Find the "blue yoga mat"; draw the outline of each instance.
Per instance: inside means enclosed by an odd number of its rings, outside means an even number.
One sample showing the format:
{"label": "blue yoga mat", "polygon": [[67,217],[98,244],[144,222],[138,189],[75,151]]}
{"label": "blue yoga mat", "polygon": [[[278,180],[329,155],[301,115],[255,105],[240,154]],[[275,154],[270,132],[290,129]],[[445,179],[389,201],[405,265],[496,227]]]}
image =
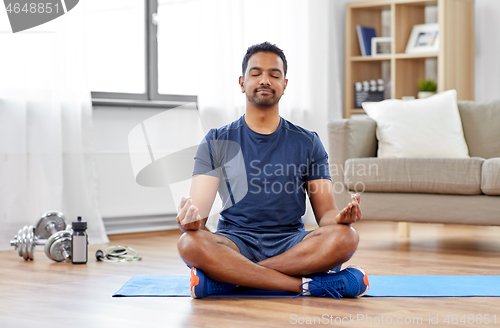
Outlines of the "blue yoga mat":
{"label": "blue yoga mat", "polygon": [[[190,297],[190,276],[133,276],[130,280],[113,295],[113,297]],[[229,294],[221,295],[213,295],[210,297],[292,297],[297,294],[283,291],[273,291],[238,287]]]}
{"label": "blue yoga mat", "polygon": [[[365,296],[378,297],[500,297],[500,276],[369,276],[370,288]],[[112,297],[190,297],[189,285],[190,287],[189,276],[134,276],[121,288]],[[294,297],[295,293],[242,288],[238,288],[228,294],[213,296],[218,297]]]}
{"label": "blue yoga mat", "polygon": [[370,288],[366,296],[381,297],[500,297],[500,276],[441,276],[423,275],[421,276],[368,276],[370,283]]}

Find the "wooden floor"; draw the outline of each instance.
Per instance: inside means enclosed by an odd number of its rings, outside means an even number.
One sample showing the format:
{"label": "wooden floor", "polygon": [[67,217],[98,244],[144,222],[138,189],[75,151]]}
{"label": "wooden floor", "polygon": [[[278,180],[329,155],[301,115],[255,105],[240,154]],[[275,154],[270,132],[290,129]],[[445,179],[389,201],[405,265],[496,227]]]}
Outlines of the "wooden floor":
{"label": "wooden floor", "polygon": [[[179,257],[176,248],[179,231],[119,236],[112,236],[110,245],[128,245],[138,250],[143,257],[143,261],[127,263],[110,263],[96,262],[93,255],[97,249],[102,249],[107,245],[90,245],[89,251],[90,262],[86,265],[73,265],[69,263],[55,263],[45,257],[42,250],[37,250],[35,261],[24,262],[15,251],[0,252],[0,327],[205,327],[265,327],[310,326],[308,320],[333,318],[333,322],[322,321],[321,326],[381,327],[390,326],[476,326],[489,327],[500,326],[500,298],[367,298],[338,300],[322,298],[211,298],[199,300],[188,298],[111,298],[113,294],[133,275],[188,275],[189,271]],[[359,249],[350,262],[363,266],[369,275],[500,275],[500,227],[453,226],[449,225],[411,224],[411,237],[400,241],[397,236],[397,225],[393,223],[361,222],[355,225],[361,237]],[[478,318],[489,313],[490,324],[461,323],[462,316]],[[350,317],[359,321],[344,319],[344,325],[335,324],[335,317]],[[438,325],[429,325],[429,317],[439,321]],[[458,324],[452,325],[452,318],[457,318]],[[449,315],[450,325],[443,321]],[[496,325],[492,320],[496,314]]]}

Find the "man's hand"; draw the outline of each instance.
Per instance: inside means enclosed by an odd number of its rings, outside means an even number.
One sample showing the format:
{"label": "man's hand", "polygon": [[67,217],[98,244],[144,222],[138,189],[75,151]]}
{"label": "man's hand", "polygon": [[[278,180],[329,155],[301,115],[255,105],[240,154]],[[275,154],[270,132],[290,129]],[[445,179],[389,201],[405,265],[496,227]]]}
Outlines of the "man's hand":
{"label": "man's hand", "polygon": [[198,230],[204,227],[204,221],[198,213],[198,208],[192,204],[192,196],[182,197],[180,205],[178,207],[178,213],[177,220],[180,230],[184,232],[188,230]]}
{"label": "man's hand", "polygon": [[349,205],[341,211],[339,213],[335,218],[335,221],[339,224],[351,224],[360,220],[362,216],[360,205],[360,194],[351,194],[351,203],[347,204]]}

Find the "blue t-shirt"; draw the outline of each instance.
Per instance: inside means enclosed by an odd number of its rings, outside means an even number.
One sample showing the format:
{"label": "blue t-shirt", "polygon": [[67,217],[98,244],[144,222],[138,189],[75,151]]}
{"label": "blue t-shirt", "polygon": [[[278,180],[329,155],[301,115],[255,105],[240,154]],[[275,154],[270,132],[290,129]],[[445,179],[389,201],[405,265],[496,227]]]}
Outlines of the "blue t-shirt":
{"label": "blue t-shirt", "polygon": [[317,134],[297,126],[282,118],[276,131],[266,135],[257,133],[249,128],[243,117],[219,129],[211,129],[200,145],[196,155],[193,175],[203,174],[220,177],[219,190],[223,205],[217,230],[249,230],[259,232],[283,232],[304,230],[303,217],[306,207],[306,198],[305,181],[319,179],[331,179],[328,166],[328,156]]}

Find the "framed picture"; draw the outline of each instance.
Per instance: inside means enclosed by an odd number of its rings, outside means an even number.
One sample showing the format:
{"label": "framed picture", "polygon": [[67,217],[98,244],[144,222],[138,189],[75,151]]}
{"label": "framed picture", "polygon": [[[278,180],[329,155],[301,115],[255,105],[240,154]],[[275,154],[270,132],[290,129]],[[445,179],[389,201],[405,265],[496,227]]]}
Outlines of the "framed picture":
{"label": "framed picture", "polygon": [[432,24],[426,24],[414,25],[405,51],[407,53],[416,53],[437,52],[439,49],[439,23],[434,23]]}
{"label": "framed picture", "polygon": [[391,52],[391,41],[392,41],[391,37],[373,37],[371,40],[371,55],[374,56],[386,54],[390,54]]}

